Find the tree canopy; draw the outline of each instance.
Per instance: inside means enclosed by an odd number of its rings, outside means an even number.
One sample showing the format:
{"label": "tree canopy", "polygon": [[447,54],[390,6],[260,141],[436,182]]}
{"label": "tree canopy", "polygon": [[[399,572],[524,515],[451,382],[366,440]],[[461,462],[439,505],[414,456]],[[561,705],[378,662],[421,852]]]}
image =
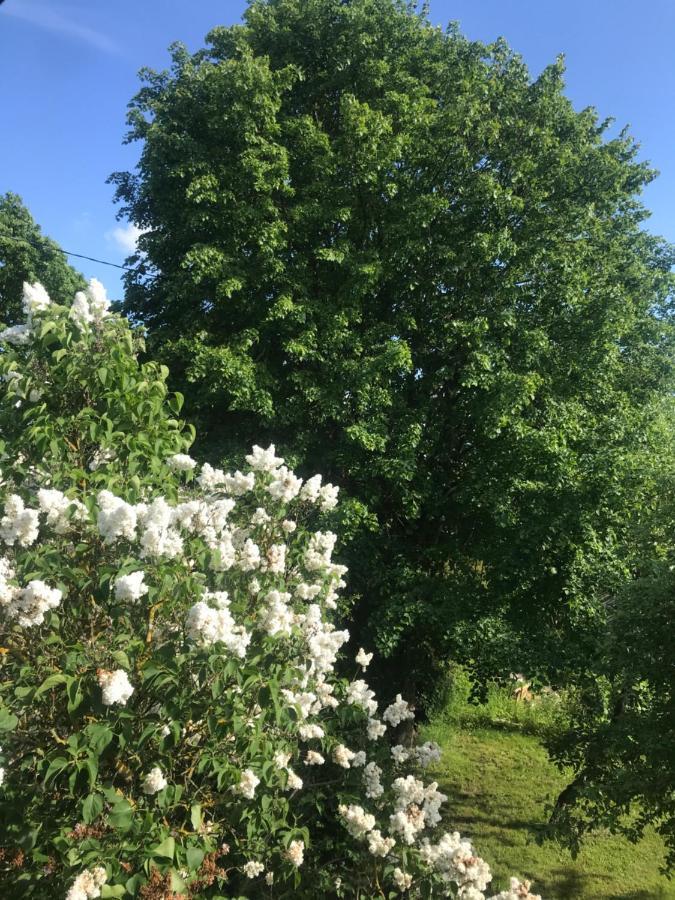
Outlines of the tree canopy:
{"label": "tree canopy", "polygon": [[9,192],[0,196],[0,321],[12,324],[22,319],[21,300],[23,282],[41,282],[48,291],[58,295],[71,296],[86,285],[82,275],[69,265],[63,252],[56,242],[44,236],[18,194]]}
{"label": "tree canopy", "polygon": [[205,48],[192,55],[176,44],[169,72],[144,71],[144,85],[130,105],[130,140],[142,143],[138,170],[113,175],[123,213],[144,229],[135,271],[127,274],[127,312],[149,328],[151,351],[172,366],[175,387],[189,386],[205,449],[235,458],[255,438],[273,440],[304,474],[318,470],[343,486],[342,533],[348,534],[355,621],[417,681],[452,654],[481,672],[538,671],[554,682],[591,666],[605,624],[604,598],[631,574],[625,529],[653,489],[641,476],[655,409],[672,380],[671,269],[674,249],[646,231],[639,192],[654,176],[627,132],[613,137],[591,107],[578,112],[564,95],[563,62],[557,61],[535,78],[502,40],[486,46],[431,26],[424,12],[399,0],[255,0],[240,25],[213,29]]}

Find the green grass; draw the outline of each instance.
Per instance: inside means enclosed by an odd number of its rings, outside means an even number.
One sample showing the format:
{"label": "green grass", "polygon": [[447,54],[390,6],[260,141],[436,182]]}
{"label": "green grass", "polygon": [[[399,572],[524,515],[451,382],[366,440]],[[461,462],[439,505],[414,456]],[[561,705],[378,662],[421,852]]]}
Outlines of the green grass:
{"label": "green grass", "polygon": [[547,900],[675,900],[675,883],[657,874],[664,857],[664,845],[656,833],[650,832],[635,846],[622,837],[605,834],[590,837],[575,861],[561,845],[549,840],[539,845],[536,838],[544,834],[547,818],[546,810],[567,780],[550,762],[536,734],[554,726],[563,712],[563,704],[555,698],[532,704],[515,703],[506,691],[494,689],[485,707],[468,706],[462,684],[448,700],[442,715],[424,729],[423,740],[436,740],[443,749],[442,761],[429,771],[449,798],[445,815],[446,825],[472,839],[479,853],[490,863],[494,874],[493,893],[508,886],[508,876],[515,875],[532,880],[534,890]]}

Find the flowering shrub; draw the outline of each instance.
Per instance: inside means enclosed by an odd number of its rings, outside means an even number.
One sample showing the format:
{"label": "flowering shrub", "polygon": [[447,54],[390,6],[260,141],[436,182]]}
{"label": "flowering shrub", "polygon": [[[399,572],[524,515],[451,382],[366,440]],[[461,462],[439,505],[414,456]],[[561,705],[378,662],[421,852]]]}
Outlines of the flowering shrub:
{"label": "flowering shrub", "polygon": [[[436,745],[406,746],[388,740],[414,713],[398,693],[381,705],[363,677],[373,655],[358,648],[351,679],[340,676],[335,666],[350,637],[330,621],[347,570],[332,559],[336,538],[322,519],[337,503],[337,489],[317,476],[304,481],[286,467],[273,448],[253,447],[245,472],[226,473],[188,457],[189,439],[171,415],[161,371],[135,362],[134,339],[123,321],[109,314],[102,288],[96,282],[68,308],[56,306],[39,286],[25,286],[26,323],[4,331],[0,368],[6,386],[0,404],[5,459],[0,496],[0,621],[3,676],[0,682],[2,877],[4,896],[77,900],[99,897],[182,898],[442,896],[481,900],[491,878],[488,866],[459,834],[439,831],[444,794],[421,773],[440,754]],[[514,880],[501,899],[532,898],[527,885]]]}

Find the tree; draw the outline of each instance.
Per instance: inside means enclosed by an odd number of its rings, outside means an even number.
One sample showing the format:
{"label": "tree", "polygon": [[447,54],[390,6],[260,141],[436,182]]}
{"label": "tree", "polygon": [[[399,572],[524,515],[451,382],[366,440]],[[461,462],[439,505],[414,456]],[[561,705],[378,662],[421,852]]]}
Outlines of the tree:
{"label": "tree", "polygon": [[[167,396],[163,370],[154,364],[139,365],[127,322],[109,314],[102,287],[95,282],[70,305],[55,305],[40,285],[27,285],[23,300],[28,319],[0,335],[0,418],[3,428],[0,534],[0,733],[0,885],[4,897],[79,900],[101,897],[175,898],[272,897],[276,898],[438,896],[483,900],[492,873],[467,840],[439,828],[444,794],[417,775],[440,755],[436,744],[392,746],[387,737],[415,714],[399,694],[381,711],[363,675],[373,656],[362,649],[352,655],[352,679],[336,674],[336,660],[350,633],[336,629],[330,620],[346,569],[331,559],[336,535],[313,527],[337,504],[337,489],[315,477],[303,483],[270,448],[254,447],[245,471],[232,474],[198,463],[185,452],[191,439],[173,417],[178,398]],[[491,900],[541,900],[516,879]]]}
{"label": "tree", "polygon": [[0,321],[11,325],[21,320],[21,299],[23,282],[40,282],[56,296],[73,296],[76,291],[85,288],[85,282],[81,274],[68,264],[66,257],[56,242],[42,235],[41,230],[18,195],[9,192],[0,196]]}
{"label": "tree", "polygon": [[206,48],[193,55],[177,44],[170,72],[144,72],[145,83],[131,104],[129,139],[143,143],[138,171],[113,175],[123,213],[145,230],[135,271],[127,275],[126,311],[149,327],[151,352],[171,364],[175,386],[189,385],[206,450],[235,458],[255,437],[274,440],[304,473],[320,470],[345,488],[341,532],[349,538],[355,623],[409,676],[413,693],[452,655],[491,675],[519,670],[556,682],[589,668],[605,624],[603,596],[628,578],[626,523],[649,489],[641,480],[641,436],[672,377],[671,247],[646,232],[639,192],[654,176],[627,133],[611,138],[591,107],[577,113],[563,94],[563,63],[558,60],[533,81],[522,61],[501,40],[488,47],[465,39],[452,27],[443,33],[403,0],[256,0],[240,25],[211,31]]}
{"label": "tree", "polygon": [[574,778],[557,799],[552,818],[557,835],[578,851],[583,835],[601,826],[635,841],[641,837],[647,825],[654,825],[664,838],[668,848],[667,868],[675,867],[675,684],[672,643],[675,620],[675,509],[672,502],[675,467],[672,454],[675,447],[671,413],[658,435],[671,456],[668,460],[663,452],[653,455],[658,462],[647,474],[659,485],[658,501],[645,511],[637,535],[639,542],[632,580],[609,598],[608,628],[593,676],[582,679],[575,688],[570,727],[548,743],[552,757],[562,766],[575,772]]}

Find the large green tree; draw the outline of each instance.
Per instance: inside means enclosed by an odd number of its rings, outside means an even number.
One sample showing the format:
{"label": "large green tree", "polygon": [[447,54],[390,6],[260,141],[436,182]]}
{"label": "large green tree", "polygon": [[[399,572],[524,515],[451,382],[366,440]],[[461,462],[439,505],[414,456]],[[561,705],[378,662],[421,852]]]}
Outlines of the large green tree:
{"label": "large green tree", "polygon": [[76,291],[85,288],[85,282],[81,274],[69,265],[63,252],[56,242],[44,236],[28,210],[18,195],[10,192],[0,196],[0,321],[13,324],[23,319],[21,303],[23,281],[43,283],[48,292],[58,296],[72,297]]}
{"label": "large green tree", "polygon": [[672,376],[671,248],[645,231],[639,192],[654,176],[625,132],[612,139],[592,108],[577,112],[564,94],[562,61],[532,79],[523,61],[501,41],[487,47],[430,25],[425,12],[399,0],[254,0],[239,26],[216,28],[195,55],[176,45],[170,71],[145,73],[145,83],[130,107],[130,139],[142,142],[138,170],[113,175],[123,213],[145,230],[135,271],[127,276],[127,312],[148,326],[153,352],[171,365],[177,388],[189,383],[194,413],[213,450],[234,457],[255,438],[272,439],[305,472],[319,470],[344,487],[343,524],[349,532],[355,623],[418,682],[451,653],[484,672],[539,671],[554,680],[589,667],[605,627],[604,597],[631,574],[625,528],[653,489],[641,476],[651,411]]}

